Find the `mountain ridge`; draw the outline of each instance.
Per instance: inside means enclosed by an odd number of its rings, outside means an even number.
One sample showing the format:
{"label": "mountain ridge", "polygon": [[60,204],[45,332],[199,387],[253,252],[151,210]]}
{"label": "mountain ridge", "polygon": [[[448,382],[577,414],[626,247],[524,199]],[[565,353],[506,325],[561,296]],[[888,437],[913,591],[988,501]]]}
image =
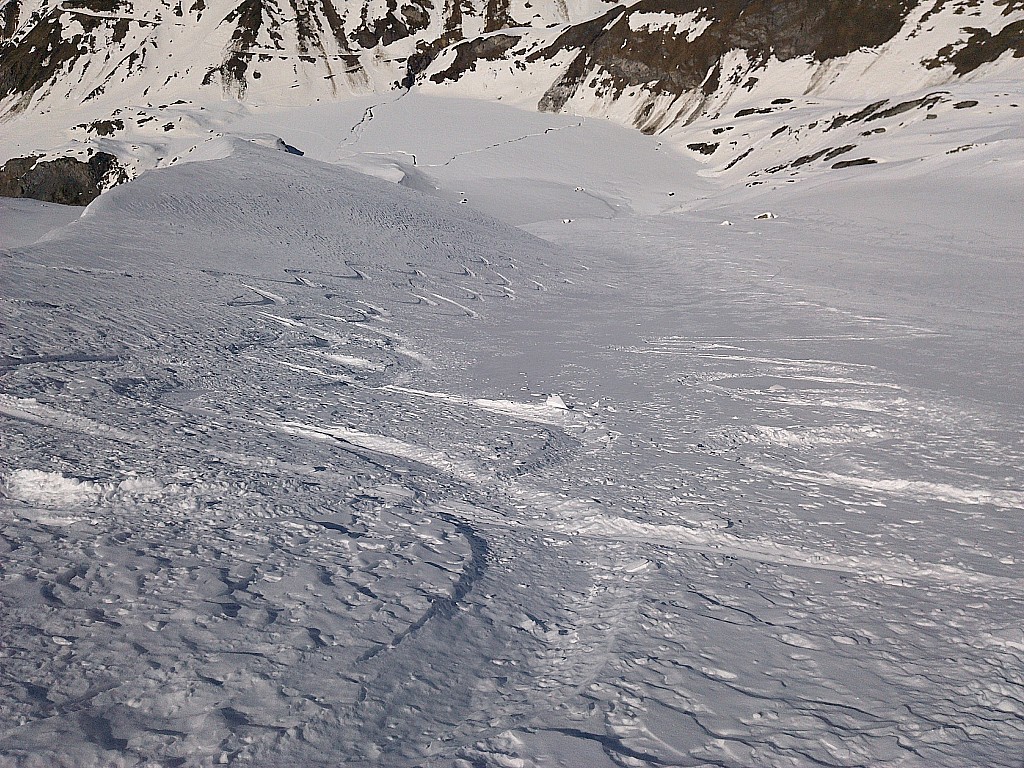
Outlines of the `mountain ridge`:
{"label": "mountain ridge", "polygon": [[[642,0],[629,6],[605,0],[446,0],[379,0],[343,3],[330,0],[145,0],[8,0],[0,9],[0,118],[11,137],[31,139],[31,153],[0,140],[0,158],[80,156],[103,150],[119,156],[133,174],[161,160],[139,156],[138,140],[125,125],[133,110],[138,127],[151,121],[169,133],[190,125],[197,137],[211,130],[198,110],[232,111],[232,104],[298,106],[415,90],[428,94],[494,100],[528,109],[608,119],[663,138],[719,173],[801,167],[823,158],[851,168],[872,158],[843,157],[855,141],[786,149],[778,160],[754,168],[747,159],[757,145],[781,145],[777,139],[837,129],[846,124],[896,116],[887,111],[913,101],[921,119],[932,119],[938,104],[964,102],[952,94],[961,83],[1019,81],[1024,68],[1024,1],[1011,0],[862,0],[854,3],[750,0]],[[737,120],[802,108],[818,107],[819,115],[808,115],[803,132],[786,120],[767,120],[750,141],[721,141]],[[44,144],[37,138],[40,126],[65,135]],[[167,114],[140,116],[144,108]]]}

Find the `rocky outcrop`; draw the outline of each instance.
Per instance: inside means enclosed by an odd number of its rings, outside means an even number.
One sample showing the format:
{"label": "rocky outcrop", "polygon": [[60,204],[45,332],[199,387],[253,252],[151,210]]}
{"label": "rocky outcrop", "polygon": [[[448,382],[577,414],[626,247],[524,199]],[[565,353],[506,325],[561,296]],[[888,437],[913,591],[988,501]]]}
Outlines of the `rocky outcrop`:
{"label": "rocky outcrop", "polygon": [[[564,73],[539,100],[541,110],[559,111],[588,79],[600,98],[616,100],[628,89],[643,86],[650,94],[652,103],[660,96],[678,97],[688,92],[714,93],[722,84],[722,61],[729,53],[741,50],[755,67],[772,57],[781,61],[807,56],[819,62],[843,56],[864,47],[876,47],[890,40],[899,32],[913,3],[909,0],[877,0],[854,2],[839,0],[724,0],[711,4],[696,0],[643,0],[627,9],[616,9],[598,20],[570,28],[548,46],[532,54],[532,60],[551,59],[568,49],[580,51]],[[638,126],[649,132],[664,125],[651,113],[642,116]]]}
{"label": "rocky outcrop", "polygon": [[1008,52],[1015,58],[1024,58],[1024,19],[1007,24],[999,31],[994,33],[984,28],[968,28],[964,30],[970,34],[968,39],[959,43],[952,43],[944,47],[935,58],[925,62],[931,68],[941,67],[945,64],[951,64],[958,75],[968,74],[984,64],[994,62]]}
{"label": "rocky outcrop", "polygon": [[433,74],[430,78],[433,83],[456,82],[466,71],[474,71],[478,61],[493,61],[503,57],[520,41],[520,37],[506,34],[496,34],[486,37],[462,42],[455,46],[455,58],[451,65],[444,70]]}
{"label": "rocky outcrop", "polygon": [[979,66],[1024,57],[1024,4],[1017,0],[723,0],[642,0],[632,4],[594,4],[589,16],[548,30],[513,29],[499,35],[471,36],[437,55],[415,82],[463,87],[469,93],[522,93],[521,82],[534,92],[539,110],[612,116],[649,133],[661,133],[704,117],[729,114],[729,102],[744,102],[743,108],[774,110],[773,99],[808,96],[863,99],[864,89],[857,72],[867,72],[879,58],[887,60],[873,70],[901,73],[877,84],[881,96],[899,96],[974,72]]}
{"label": "rocky outcrop", "polygon": [[29,198],[66,205],[84,206],[96,198],[104,189],[127,180],[127,175],[114,156],[100,151],[84,162],[68,156],[49,161],[41,161],[36,157],[23,157],[10,159],[0,169],[0,197]]}

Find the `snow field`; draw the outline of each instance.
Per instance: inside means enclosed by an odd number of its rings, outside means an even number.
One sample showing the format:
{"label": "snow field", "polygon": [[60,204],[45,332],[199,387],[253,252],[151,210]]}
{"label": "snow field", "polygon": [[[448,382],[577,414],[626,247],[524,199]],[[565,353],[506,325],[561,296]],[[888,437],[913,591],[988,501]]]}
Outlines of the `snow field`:
{"label": "snow field", "polygon": [[[215,159],[162,169],[101,197],[80,220],[33,245],[3,252],[0,456],[3,576],[0,588],[0,764],[365,765],[1016,766],[1024,717],[1019,530],[1024,453],[1019,369],[1024,343],[1013,312],[1022,291],[1011,226],[971,241],[968,270],[957,216],[923,200],[912,174],[892,186],[929,216],[886,227],[887,201],[863,202],[858,187],[716,190],[691,180],[685,205],[667,199],[668,182],[690,179],[687,165],[620,171],[636,146],[609,133],[588,178],[548,164],[571,129],[541,133],[513,121],[454,162],[437,146],[434,167],[419,165],[424,146],[386,138],[406,99],[364,122],[350,149],[356,165],[377,151],[417,158],[416,185],[444,188],[438,197],[253,144],[224,141]],[[445,197],[476,185],[509,221],[531,222],[531,236]],[[621,204],[622,212],[563,210],[576,187]],[[993,206],[1017,181],[996,164],[988,169]],[[539,188],[543,204],[498,204]],[[520,186],[505,198],[500,181],[515,176]]]}

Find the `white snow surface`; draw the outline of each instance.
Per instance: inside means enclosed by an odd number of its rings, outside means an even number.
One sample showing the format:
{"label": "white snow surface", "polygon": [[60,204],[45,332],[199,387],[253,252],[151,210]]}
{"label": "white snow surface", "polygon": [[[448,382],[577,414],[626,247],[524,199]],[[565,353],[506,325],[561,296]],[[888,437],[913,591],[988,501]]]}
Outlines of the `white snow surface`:
{"label": "white snow surface", "polygon": [[642,12],[631,14],[628,19],[631,30],[666,30],[676,34],[684,34],[687,42],[692,42],[700,36],[711,24],[711,20],[702,18],[698,10],[680,15],[663,12]]}
{"label": "white snow surface", "polygon": [[[1024,743],[1024,561],[1019,550],[1024,508],[1024,273],[1020,114],[997,84],[975,82],[934,108],[941,118],[872,138],[878,165],[759,181],[743,169],[718,173],[658,141],[599,121],[417,94],[299,110],[240,108],[210,141],[159,149],[159,167],[99,197],[77,220],[59,206],[4,207],[0,286],[0,766],[876,766],[1019,767]],[[981,111],[951,107],[971,93],[988,99]],[[751,115],[768,134],[773,115]],[[307,153],[290,155],[269,134]]]}

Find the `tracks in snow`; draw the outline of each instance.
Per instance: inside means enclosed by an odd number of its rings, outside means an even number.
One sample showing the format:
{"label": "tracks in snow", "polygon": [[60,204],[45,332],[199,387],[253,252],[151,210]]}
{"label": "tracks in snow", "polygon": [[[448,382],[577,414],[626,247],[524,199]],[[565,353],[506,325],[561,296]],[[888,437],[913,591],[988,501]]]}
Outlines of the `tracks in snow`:
{"label": "tracks in snow", "polygon": [[[996,481],[1020,455],[1014,414],[918,385],[888,357],[892,345],[911,358],[918,344],[945,344],[942,335],[802,300],[714,241],[691,253],[679,232],[597,233],[602,248],[572,289],[510,230],[474,235],[467,220],[437,220],[400,198],[366,202],[372,183],[352,187],[370,211],[324,208],[307,218],[268,218],[259,206],[272,194],[274,211],[331,203],[334,176],[313,184],[295,159],[262,156],[251,179],[281,174],[265,192],[242,197],[257,213],[203,211],[238,187],[239,165],[168,193],[151,188],[107,220],[109,240],[40,245],[9,270],[21,304],[2,304],[19,347],[0,350],[23,364],[3,367],[1,647],[5,648],[0,751],[99,763],[191,760],[234,764],[505,765],[571,755],[594,764],[930,764],[1006,764],[1024,721],[1021,636],[1015,622],[1024,608],[1012,546],[1018,499]],[[148,233],[183,209],[196,219],[197,233],[147,241],[146,258],[100,272],[126,231]],[[235,243],[249,240],[203,260],[203,242]],[[170,174],[215,174],[214,162]]]}

